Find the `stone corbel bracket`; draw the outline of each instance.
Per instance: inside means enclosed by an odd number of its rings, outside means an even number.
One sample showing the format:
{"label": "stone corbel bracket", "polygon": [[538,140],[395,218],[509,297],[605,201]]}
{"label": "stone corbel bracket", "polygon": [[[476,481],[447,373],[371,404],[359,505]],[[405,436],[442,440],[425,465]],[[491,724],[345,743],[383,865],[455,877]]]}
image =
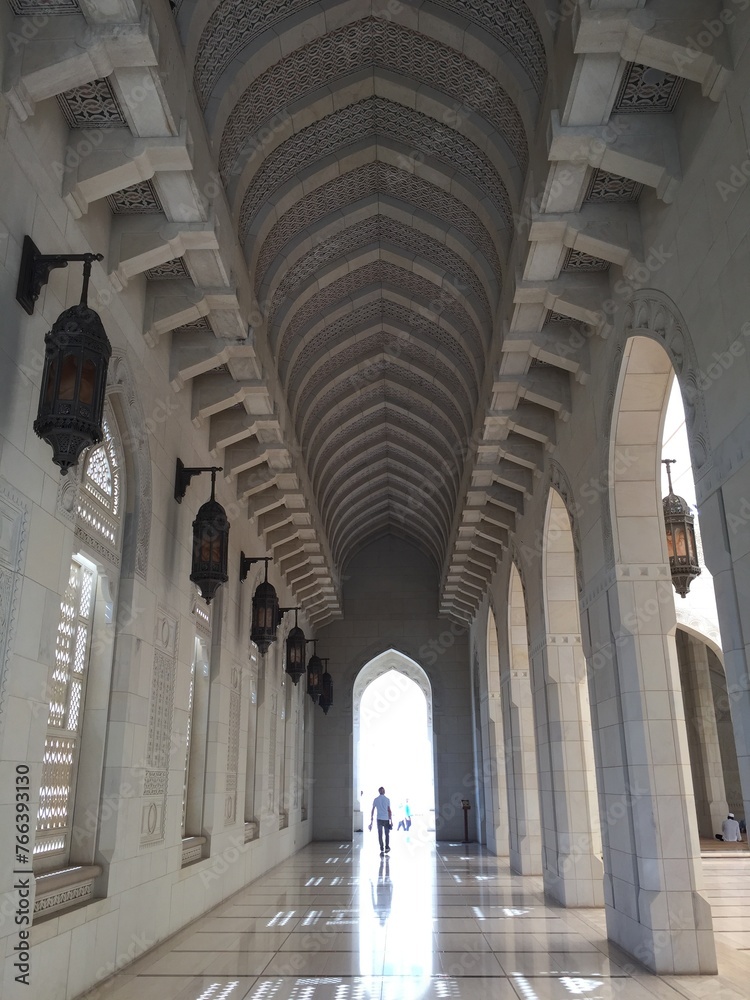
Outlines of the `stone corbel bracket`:
{"label": "stone corbel bracket", "polygon": [[80,158],[77,166],[67,171],[63,183],[63,198],[74,218],[79,218],[87,212],[91,203],[145,180],[149,180],[159,171],[187,171],[192,169],[192,143],[184,120],[178,137],[134,138],[128,129],[101,130],[99,145],[87,156]]}
{"label": "stone corbel bracket", "polygon": [[107,77],[120,67],[151,66],[158,64],[158,34],[148,6],[144,4],[137,22],[89,24],[83,16],[51,17],[35,28],[33,38],[20,46],[12,47],[5,69],[5,96],[22,122],[35,113],[36,103],[95,80]]}

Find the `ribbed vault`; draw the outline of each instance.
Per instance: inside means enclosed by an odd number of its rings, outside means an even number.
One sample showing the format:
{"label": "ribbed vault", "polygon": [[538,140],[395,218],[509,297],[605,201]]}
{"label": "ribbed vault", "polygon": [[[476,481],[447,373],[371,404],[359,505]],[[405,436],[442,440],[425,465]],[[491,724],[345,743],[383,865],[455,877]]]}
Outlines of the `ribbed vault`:
{"label": "ribbed vault", "polygon": [[222,0],[211,5],[184,0],[178,22],[233,217],[264,320],[255,335],[266,340],[338,570],[365,544],[384,533],[399,534],[417,544],[441,569],[449,553],[469,441],[476,423],[489,352],[499,319],[499,305],[540,96],[546,77],[546,57],[533,0],[440,0],[391,3]]}

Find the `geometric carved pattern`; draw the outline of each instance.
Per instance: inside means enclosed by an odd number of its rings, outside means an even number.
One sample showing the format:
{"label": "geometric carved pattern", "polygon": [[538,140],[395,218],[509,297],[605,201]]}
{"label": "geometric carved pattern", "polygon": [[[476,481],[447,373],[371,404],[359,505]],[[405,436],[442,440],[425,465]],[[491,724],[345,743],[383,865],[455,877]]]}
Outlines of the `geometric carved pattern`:
{"label": "geometric carved pattern", "polygon": [[45,858],[54,855],[61,858],[61,864],[66,864],[72,830],[73,798],[83,722],[83,706],[94,610],[96,574],[91,567],[74,558],[71,563],[68,584],[62,598],[55,645],[54,666],[51,683],[47,734],[42,770],[34,856]]}
{"label": "geometric carved pattern", "polygon": [[107,198],[111,209],[114,214],[154,214],[161,213],[163,209],[153,184],[150,180],[145,180],[114,193]]}
{"label": "geometric carved pattern", "polygon": [[[439,286],[414,271],[407,270],[384,260],[375,260],[340,278],[309,299],[297,310],[283,335],[279,350],[280,359],[289,356],[307,327],[327,314],[331,308],[338,305],[345,299],[358,293],[363,289],[384,283],[402,292],[408,290],[411,296],[422,300],[430,311],[435,309],[435,303],[438,298]],[[440,319],[461,331],[462,339],[468,344],[478,345],[482,357],[481,338],[462,304],[450,293],[440,300]]]}
{"label": "geometric carved pattern", "polygon": [[[468,430],[468,419],[458,408],[453,397],[448,390],[437,384],[429,378],[410,370],[395,367],[386,358],[372,368],[377,368],[377,378],[402,386],[427,400],[437,403],[438,407],[453,424],[456,433],[459,437]],[[364,387],[361,373],[355,372],[321,393],[314,405],[305,416],[305,420],[300,437],[308,437],[324,415],[336,406],[339,401]]]}
{"label": "geometric carved pattern", "polygon": [[326,34],[287,56],[253,81],[233,109],[224,128],[219,161],[222,177],[226,180],[246,143],[246,153],[255,154],[257,147],[254,137],[270,120],[277,120],[284,110],[306,95],[338,78],[361,69],[363,63],[388,69],[448,93],[452,101],[463,104],[469,112],[483,117],[508,143],[521,170],[525,173],[528,157],[526,135],[520,114],[495,77],[455,50],[416,32],[379,18],[366,18]]}
{"label": "geometric carved pattern", "polygon": [[461,371],[468,385],[476,384],[482,364],[475,368],[466,352],[466,345],[460,340],[416,312],[400,304],[383,298],[372,301],[335,321],[307,339],[303,347],[297,354],[287,380],[287,398],[291,403],[314,361],[323,355],[340,347],[350,338],[361,333],[364,328],[375,329],[378,325],[386,323],[399,327],[403,333],[392,335],[391,348],[393,352],[400,350],[401,336],[407,336],[427,345],[432,351],[436,349]]}
{"label": "geometric carved pattern", "polygon": [[236,820],[237,786],[238,780],[241,701],[241,671],[238,665],[233,665],[231,675],[232,685],[230,695],[226,771],[226,786],[225,826],[232,825]]}
{"label": "geometric carved pattern", "polygon": [[296,203],[274,226],[265,240],[256,266],[256,291],[262,284],[267,270],[289,241],[331,213],[344,211],[351,204],[377,194],[408,203],[434,216],[445,226],[451,226],[466,236],[489,262],[492,272],[499,277],[501,273],[501,266],[496,247],[484,222],[455,196],[419,176],[381,161],[373,161],[326,182]]}
{"label": "geometric carved pattern", "polygon": [[25,17],[37,15],[46,15],[50,16],[75,14],[81,11],[77,0],[9,0],[12,9],[16,15]]}
{"label": "geometric carved pattern", "polygon": [[149,709],[142,809],[141,844],[151,845],[164,839],[169,768],[172,748],[172,730],[176,668],[177,630],[177,619],[157,608],[153,669]]}
{"label": "geometric carved pattern", "polygon": [[570,317],[558,312],[549,311],[544,324],[552,324],[561,323],[570,324],[574,322]]}
{"label": "geometric carved pattern", "polygon": [[186,278],[190,276],[182,257],[174,258],[160,265],[145,271],[145,276],[150,280],[166,280]]}
{"label": "geometric carved pattern", "polygon": [[589,186],[584,200],[589,203],[629,203],[638,201],[643,189],[643,184],[634,181],[597,168],[593,172]]}
{"label": "geometric carved pattern", "polygon": [[74,904],[79,905],[93,898],[93,886],[94,880],[90,879],[83,883],[42,897],[37,893],[34,905],[34,918],[42,914],[48,914],[60,909],[67,908]]}
{"label": "geometric carved pattern", "polygon": [[610,268],[610,262],[585,253],[581,251],[570,248],[564,262],[562,270],[568,272],[575,271],[598,272],[607,272]]}
{"label": "geometric carved pattern", "polygon": [[312,277],[328,263],[346,256],[350,253],[374,243],[388,243],[404,248],[409,256],[419,256],[438,265],[438,269],[456,279],[456,283],[466,289],[471,288],[479,300],[488,332],[491,326],[491,315],[490,306],[484,286],[475,273],[455,252],[431,237],[396,220],[376,215],[333,235],[327,240],[318,244],[295,264],[287,273],[275,292],[269,312],[269,323],[273,323],[274,315],[285,300],[291,298],[298,289],[294,287]]}
{"label": "geometric carved pattern", "polygon": [[204,332],[213,333],[209,320],[205,317],[201,317],[172,330],[173,336],[181,333],[196,332]]}
{"label": "geometric carved pattern", "polygon": [[76,535],[89,544],[115,564],[119,565],[120,552],[121,504],[124,490],[122,449],[114,418],[107,403],[107,411],[102,421],[103,439],[101,444],[87,451],[82,463],[81,478],[76,509]]}
{"label": "geometric carved pattern", "polygon": [[[309,0],[222,0],[212,14],[205,27],[199,43],[194,72],[195,87],[201,106],[205,107],[215,85],[237,54],[258,36],[280,21],[290,17],[307,8],[318,7]],[[543,42],[536,23],[526,4],[510,0],[435,0],[439,5],[447,7],[453,14],[479,24],[512,52],[528,74],[537,93],[541,93],[546,75],[546,65]],[[361,63],[367,64],[366,53]]]}
{"label": "geometric carved pattern", "polygon": [[71,128],[113,128],[124,127],[128,124],[110,84],[107,79],[98,79],[66,91],[58,96],[58,102]]}
{"label": "geometric carved pattern", "polygon": [[436,4],[447,8],[453,14],[477,23],[514,54],[528,74],[538,95],[543,89],[547,72],[544,44],[538,26],[526,3],[520,3],[516,0],[433,0]]}
{"label": "geometric carved pattern", "polygon": [[625,73],[612,112],[635,113],[667,113],[673,110],[680,95],[684,82],[684,78],[660,70],[635,63],[629,63]]}
{"label": "geometric carved pattern", "polygon": [[252,179],[242,202],[239,223],[239,238],[244,245],[260,207],[273,201],[274,193],[295,176],[321,159],[362,141],[366,137],[382,137],[406,144],[417,153],[426,155],[447,166],[449,174],[466,177],[487,195],[505,221],[509,233],[513,227],[513,213],[506,188],[487,155],[473,143],[437,119],[380,97],[372,97],[335,111],[301,130],[285,141],[266,158]]}
{"label": "geometric carved pattern", "polygon": [[149,768],[164,771],[168,770],[171,748],[171,737],[174,685],[175,662],[173,657],[161,650],[156,649],[154,656],[154,665],[148,727],[147,760]]}
{"label": "geometric carved pattern", "polygon": [[395,342],[389,333],[378,331],[336,352],[323,364],[317,368],[308,380],[297,401],[290,399],[290,405],[299,419],[303,419],[308,405],[315,398],[326,391],[326,384],[335,380],[337,376],[351,369],[357,369],[362,382],[362,372],[367,373],[372,369],[373,375],[378,374],[380,365],[384,368],[396,361],[420,368],[426,375],[433,375],[449,392],[453,399],[461,404],[467,416],[472,412],[476,403],[476,398],[457,378],[455,372],[436,355],[417,344],[406,340]]}
{"label": "geometric carved pattern", "polygon": [[[435,451],[434,465],[440,467],[444,473],[450,471],[454,478],[458,475],[459,464],[455,459],[455,450],[451,450],[448,442],[461,442],[455,432],[439,413],[418,400],[398,399],[399,394],[396,387],[379,385],[371,388],[337,410],[335,414],[317,428],[317,435],[324,440],[315,459],[315,467],[325,468],[330,455],[337,455],[341,443],[340,438],[345,435],[345,440],[350,437],[348,419],[363,411],[363,420],[374,415],[364,411],[377,405],[384,415],[374,414],[379,424],[384,419],[397,422],[404,422],[407,412],[415,415],[414,424],[418,438],[427,448]],[[409,407],[408,411],[402,409],[404,401]]]}

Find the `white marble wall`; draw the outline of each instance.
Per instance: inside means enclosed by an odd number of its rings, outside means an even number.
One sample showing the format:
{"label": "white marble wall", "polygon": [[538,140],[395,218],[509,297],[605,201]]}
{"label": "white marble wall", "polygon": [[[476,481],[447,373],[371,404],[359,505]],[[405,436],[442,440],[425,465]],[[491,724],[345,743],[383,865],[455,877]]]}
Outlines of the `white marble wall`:
{"label": "white marble wall", "polygon": [[[181,811],[188,686],[195,631],[189,573],[192,519],[208,493],[207,479],[194,480],[181,507],[173,499],[175,458],[189,465],[211,465],[206,424],[194,423],[189,392],[175,392],[170,384],[168,336],[151,349],[142,334],[146,280],[137,277],[115,295],[104,266],[94,266],[90,302],[97,302],[115,354],[124,359],[135,403],[130,407],[124,394],[120,406],[131,490],[126,502],[131,523],[150,498],[150,544],[144,574],[134,572],[136,537],[126,541],[121,582],[114,577],[116,601],[111,689],[89,703],[92,714],[102,704],[95,735],[105,748],[101,810],[95,799],[82,814],[95,817],[79,840],[105,872],[96,888],[105,898],[37,924],[32,929],[33,994],[14,981],[13,948],[17,942],[12,867],[14,836],[13,772],[17,761],[31,764],[32,815],[36,809],[49,703],[48,686],[60,601],[72,555],[80,545],[58,504],[59,474],[48,447],[32,431],[41,374],[44,335],[63,308],[79,301],[81,265],[53,272],[31,318],[14,301],[23,235],[30,234],[42,252],[109,251],[112,216],[105,202],[94,205],[83,220],[73,220],[61,198],[60,180],[52,166],[62,158],[68,133],[55,100],[40,103],[33,118],[22,126],[0,101],[0,167],[5,195],[0,200],[0,298],[4,319],[0,371],[0,501],[6,525],[1,563],[10,598],[4,614],[4,661],[0,666],[0,949],[3,960],[1,995],[67,1000],[131,960],[309,841],[311,823],[301,820],[301,803],[290,810],[289,829],[278,831],[278,801],[258,841],[244,845],[244,797],[250,684],[249,621],[252,580],[239,586],[239,551],[258,552],[262,546],[244,508],[233,502],[231,488],[219,480],[218,497],[231,517],[230,580],[215,603],[203,829],[209,856],[189,868],[181,869]],[[170,642],[176,665],[164,837],[146,846],[142,841],[142,802],[152,671],[163,615],[174,624]],[[236,794],[227,785],[232,690],[242,689]],[[138,449],[146,449],[150,485],[139,474]],[[279,666],[264,678],[268,689],[281,690]],[[278,587],[283,604],[294,603],[283,587]],[[260,711],[262,728],[268,716],[268,699]]]}

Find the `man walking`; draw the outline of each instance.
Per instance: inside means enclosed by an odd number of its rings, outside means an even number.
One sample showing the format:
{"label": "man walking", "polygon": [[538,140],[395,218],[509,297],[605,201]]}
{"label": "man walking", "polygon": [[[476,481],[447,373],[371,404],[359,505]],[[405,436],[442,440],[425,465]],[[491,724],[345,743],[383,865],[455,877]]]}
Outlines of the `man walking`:
{"label": "man walking", "polygon": [[[377,828],[381,855],[390,852],[389,837],[392,819],[392,814],[390,805],[390,801],[385,795],[385,790],[382,786],[378,789],[379,795],[374,799],[371,811],[369,830],[372,830],[373,816],[377,812]],[[385,834],[385,849],[383,843],[383,834]]]}

